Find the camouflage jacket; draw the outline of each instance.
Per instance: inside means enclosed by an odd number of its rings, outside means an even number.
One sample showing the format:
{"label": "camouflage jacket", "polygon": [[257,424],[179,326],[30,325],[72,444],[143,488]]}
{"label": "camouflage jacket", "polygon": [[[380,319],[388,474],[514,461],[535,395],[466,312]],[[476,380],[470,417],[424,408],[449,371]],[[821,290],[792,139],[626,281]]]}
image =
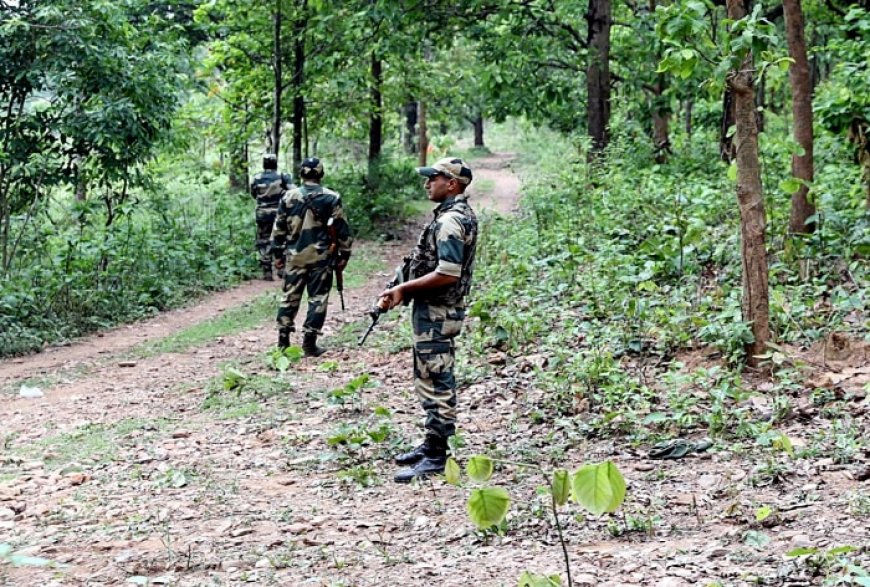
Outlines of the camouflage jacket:
{"label": "camouflage jacket", "polygon": [[409,279],[418,278],[433,271],[460,278],[456,283],[419,293],[413,297],[417,301],[435,305],[459,306],[464,304],[464,299],[470,289],[475,258],[478,230],[477,219],[467,200],[467,196],[461,194],[440,204],[434,211],[434,218],[423,230],[411,256],[409,271]]}
{"label": "camouflage jacket", "polygon": [[280,174],[272,170],[265,170],[254,176],[251,186],[251,195],[257,202],[257,208],[264,209],[262,208],[276,210],[280,200],[285,191],[295,187],[290,176],[286,174]]}
{"label": "camouflage jacket", "polygon": [[327,223],[330,218],[334,219],[333,225],[336,231],[338,256],[349,259],[353,239],[350,228],[344,216],[340,194],[316,184],[307,183],[286,192],[280,201],[271,236],[271,249],[274,256],[285,255],[288,265],[300,267],[329,261],[328,249],[331,245]]}

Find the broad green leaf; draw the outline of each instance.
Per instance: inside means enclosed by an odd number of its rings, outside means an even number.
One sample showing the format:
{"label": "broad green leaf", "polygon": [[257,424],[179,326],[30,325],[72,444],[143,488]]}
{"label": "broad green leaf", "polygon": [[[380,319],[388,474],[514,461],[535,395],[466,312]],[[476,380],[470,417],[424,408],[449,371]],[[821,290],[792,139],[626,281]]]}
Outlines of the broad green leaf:
{"label": "broad green leaf", "polygon": [[498,524],[503,521],[507,513],[510,502],[509,494],[505,489],[498,487],[473,489],[468,501],[468,513],[473,523],[480,529],[486,529]]}
{"label": "broad green leaf", "polygon": [[798,178],[792,177],[787,179],[786,179],[779,182],[779,186],[780,190],[788,194],[792,194],[796,192],[801,188],[802,182]]}
{"label": "broad green leaf", "polygon": [[6,543],[0,543],[0,558],[8,556],[12,551],[12,547],[10,544]]}
{"label": "broad green leaf", "polygon": [[451,457],[447,461],[445,467],[445,479],[449,484],[457,486],[460,484],[460,468],[455,459]]}
{"label": "broad green leaf", "polygon": [[768,518],[772,513],[773,509],[766,505],[759,508],[756,511],[755,515],[756,521],[761,522]]}
{"label": "broad green leaf", "polygon": [[561,578],[557,575],[545,576],[541,575],[537,575],[528,571],[524,571],[520,577],[518,587],[562,587]]}
{"label": "broad green leaf", "polygon": [[736,162],[732,162],[727,171],[727,177],[730,181],[735,182],[737,181],[737,167]]}
{"label": "broad green leaf", "polygon": [[282,354],[275,362],[276,369],[281,372],[286,371],[289,367],[291,363],[290,359]]}
{"label": "broad green leaf", "polygon": [[492,476],[494,468],[492,459],[484,455],[473,455],[466,466],[466,471],[473,480],[479,483],[483,483],[489,480]]}
{"label": "broad green leaf", "polygon": [[843,546],[835,547],[827,551],[827,555],[831,556],[835,556],[843,554],[847,554],[856,551],[857,549],[856,547],[848,545]]}
{"label": "broad green leaf", "polygon": [[551,487],[552,494],[556,504],[559,505],[564,505],[567,501],[570,495],[570,481],[568,471],[561,469],[554,471]]}
{"label": "broad green leaf", "polygon": [[623,477],[615,465],[611,461],[606,461],[596,465],[589,464],[583,467],[574,474],[572,488],[572,498],[590,512],[596,515],[615,511],[623,502],[626,490],[625,482]]}

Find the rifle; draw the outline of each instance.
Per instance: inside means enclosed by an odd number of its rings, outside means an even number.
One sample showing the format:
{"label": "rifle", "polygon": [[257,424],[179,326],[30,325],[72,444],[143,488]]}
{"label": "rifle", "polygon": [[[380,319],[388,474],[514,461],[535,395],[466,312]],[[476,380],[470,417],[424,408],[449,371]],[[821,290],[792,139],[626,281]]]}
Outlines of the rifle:
{"label": "rifle", "polygon": [[343,294],[343,270],[338,267],[339,258],[338,245],[338,238],[337,231],[334,225],[334,217],[330,217],[327,222],[327,230],[331,242],[328,251],[331,258],[330,263],[335,273],[336,283],[336,288],[340,296],[342,312],[346,310]]}
{"label": "rifle", "polygon": [[[396,268],[395,277],[387,284],[386,289],[389,289],[399,284],[409,280],[410,271],[410,267],[412,256],[408,256],[403,259],[402,265]],[[367,338],[378,322],[381,315],[386,313],[388,310],[381,307],[378,300],[366,314],[373,320],[367,330],[358,342],[358,346],[362,346]],[[403,305],[407,305],[409,301],[405,300]]]}

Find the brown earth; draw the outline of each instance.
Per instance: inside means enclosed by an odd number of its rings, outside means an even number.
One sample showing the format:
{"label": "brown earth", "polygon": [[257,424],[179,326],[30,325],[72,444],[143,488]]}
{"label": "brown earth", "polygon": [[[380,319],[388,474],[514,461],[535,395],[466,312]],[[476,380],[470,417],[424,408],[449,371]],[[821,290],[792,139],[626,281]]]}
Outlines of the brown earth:
{"label": "brown earth", "polygon": [[[387,315],[363,349],[355,343],[368,321],[363,314],[410,243],[362,244],[354,255],[380,258],[380,269],[360,287],[346,290],[347,311],[341,313],[336,295],[331,301],[324,342],[331,350],[319,360],[303,359],[282,375],[267,366],[266,355],[275,335],[270,315],[255,329],[220,337],[182,352],[143,356],[133,352],[139,343],[158,340],[278,288],[274,283],[251,282],[151,320],[28,357],[0,362],[0,447],[0,541],[25,554],[48,558],[59,565],[51,568],[0,566],[0,585],[120,585],[129,580],[176,585],[514,586],[523,570],[566,576],[559,540],[535,487],[545,482],[512,465],[501,466],[493,481],[508,488],[514,502],[506,533],[476,532],[465,511],[469,488],[456,488],[438,480],[404,486],[392,484],[391,456],[400,444],[418,440],[420,411],[412,394],[406,310]],[[836,564],[814,574],[807,565],[784,555],[795,547],[863,546],[849,558],[870,570],[866,554],[870,500],[862,474],[866,453],[845,464],[827,454],[793,460],[782,454],[758,460],[757,455],[718,444],[706,453],[675,461],[648,461],[646,449],[584,436],[576,425],[582,417],[541,420],[536,379],[546,357],[470,356],[467,340],[476,325],[470,320],[459,350],[467,383],[460,391],[460,429],[467,445],[459,451],[460,462],[474,453],[498,451],[510,457],[575,470],[584,463],[612,459],[627,478],[628,496],[619,514],[593,517],[569,503],[561,515],[575,585],[816,585]],[[797,447],[812,445],[819,436],[867,437],[867,344],[832,340],[821,348],[800,352],[783,348],[783,361],[805,360],[812,385],[849,399],[848,414],[857,430],[837,429],[805,395],[794,399],[793,413],[782,429]],[[519,183],[509,168],[510,155],[495,155],[474,162],[476,180],[489,179],[494,188],[471,192],[477,208],[506,214],[518,206]],[[252,381],[238,391],[221,387],[228,364]],[[20,384],[41,381],[44,398],[17,398]],[[694,366],[713,366],[716,359],[704,350],[680,358]],[[759,415],[774,409],[762,393],[751,399]],[[356,393],[347,385],[365,373],[370,381]],[[773,513],[760,522],[758,512],[767,506]],[[362,443],[336,441],[357,435]]]}

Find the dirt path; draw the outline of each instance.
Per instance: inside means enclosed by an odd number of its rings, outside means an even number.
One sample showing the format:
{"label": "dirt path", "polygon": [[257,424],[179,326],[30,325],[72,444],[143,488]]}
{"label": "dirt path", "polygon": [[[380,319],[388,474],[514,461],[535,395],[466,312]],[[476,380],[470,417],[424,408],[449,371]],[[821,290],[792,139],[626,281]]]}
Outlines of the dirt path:
{"label": "dirt path", "polygon": [[[393,485],[391,456],[399,446],[418,440],[420,412],[411,390],[407,310],[386,315],[364,348],[355,345],[367,322],[364,313],[410,244],[403,242],[377,246],[363,243],[354,259],[378,259],[366,283],[346,291],[347,311],[342,313],[333,294],[325,334],[329,352],[318,360],[301,360],[282,374],[269,367],[267,353],[275,338],[270,309],[258,326],[173,353],[129,357],[141,341],[154,341],[229,311],[278,286],[255,281],[152,320],[27,358],[0,363],[0,385],[12,389],[25,378],[42,377],[46,396],[34,400],[0,394],[0,539],[25,554],[49,558],[66,566],[50,569],[0,567],[0,585],[122,585],[129,580],[173,585],[386,586],[514,586],[523,570],[565,576],[561,548],[543,499],[534,490],[545,481],[513,466],[498,470],[495,481],[509,490],[514,501],[506,532],[476,532],[465,512],[469,488],[454,488],[439,480],[406,486]],[[758,464],[724,447],[679,461],[650,463],[643,449],[585,435],[581,416],[544,420],[534,366],[542,357],[472,357],[467,348],[475,326],[471,320],[459,347],[468,383],[460,391],[459,427],[466,445],[459,458],[482,452],[577,469],[582,463],[613,459],[629,481],[629,499],[619,517],[591,517],[569,503],[562,517],[575,585],[685,587],[692,585],[812,585],[819,581],[782,554],[795,547],[866,546],[870,501],[851,472],[830,458],[801,462],[786,478],[781,458]],[[474,207],[504,213],[516,208],[520,186],[509,168],[509,155],[494,155],[473,163],[477,185],[471,190]],[[785,431],[797,442],[811,443],[798,418]],[[775,513],[764,525],[755,518],[765,505]],[[855,402],[855,418],[866,413],[866,402]]]}

